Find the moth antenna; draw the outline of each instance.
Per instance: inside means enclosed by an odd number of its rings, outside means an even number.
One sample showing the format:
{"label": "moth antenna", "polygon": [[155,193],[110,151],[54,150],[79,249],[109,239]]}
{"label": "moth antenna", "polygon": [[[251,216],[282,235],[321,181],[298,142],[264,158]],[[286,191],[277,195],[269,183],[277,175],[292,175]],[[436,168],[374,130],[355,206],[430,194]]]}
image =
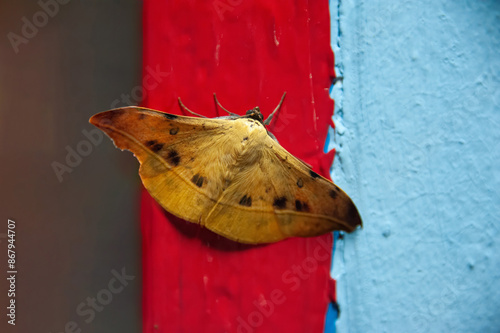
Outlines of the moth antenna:
{"label": "moth antenna", "polygon": [[220,115],[219,108],[217,104],[217,100],[216,95],[217,94],[213,93],[214,99],[215,109],[216,113],[216,117],[221,117]]}
{"label": "moth antenna", "polygon": [[286,93],[285,91],[278,105],[275,109],[268,117],[264,122],[264,126],[265,124],[266,126],[270,124],[273,117],[275,113],[279,111],[280,110],[286,95]]}
{"label": "moth antenna", "polygon": [[194,115],[204,118],[209,118],[205,116],[194,112],[189,109],[181,102],[181,98],[179,96],[178,98],[178,102],[181,109],[181,111],[186,111]]}
{"label": "moth antenna", "polygon": [[217,98],[215,93],[213,95],[214,97],[214,101],[216,105],[216,109],[218,110],[218,106],[219,107],[230,115],[233,116],[240,117],[239,115],[231,112],[224,108],[219,102]]}

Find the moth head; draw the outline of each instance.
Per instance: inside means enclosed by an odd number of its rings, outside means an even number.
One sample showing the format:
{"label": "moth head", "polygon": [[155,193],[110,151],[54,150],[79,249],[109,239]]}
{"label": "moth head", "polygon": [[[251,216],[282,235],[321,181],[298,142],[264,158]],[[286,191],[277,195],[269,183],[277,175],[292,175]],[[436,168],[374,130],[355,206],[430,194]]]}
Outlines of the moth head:
{"label": "moth head", "polygon": [[258,121],[263,124],[264,124],[264,119],[259,107],[258,106],[248,111],[247,111],[245,115],[246,118],[250,118]]}

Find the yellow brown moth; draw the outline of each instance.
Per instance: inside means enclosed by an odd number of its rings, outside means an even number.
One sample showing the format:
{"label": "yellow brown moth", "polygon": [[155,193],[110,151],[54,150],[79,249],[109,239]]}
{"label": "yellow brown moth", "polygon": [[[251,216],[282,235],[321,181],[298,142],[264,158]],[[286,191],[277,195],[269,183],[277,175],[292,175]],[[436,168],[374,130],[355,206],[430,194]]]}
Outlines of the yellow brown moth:
{"label": "yellow brown moth", "polygon": [[[228,116],[216,118],[200,118],[175,115],[139,107],[123,107],[99,113],[90,118],[90,122],[105,132],[114,142],[117,148],[131,150],[140,162],[139,174],[146,189],[163,208],[182,219],[199,224],[225,237],[238,242],[254,244],[275,242],[291,237],[306,237],[319,235],[336,230],[351,232],[363,223],[353,201],[338,187],[330,181],[314,172],[309,166],[286,151],[266,128],[283,101],[284,95],[281,102],[265,121],[259,107],[249,110],[243,117],[232,113]],[[182,108],[193,113],[182,104],[179,99]]]}

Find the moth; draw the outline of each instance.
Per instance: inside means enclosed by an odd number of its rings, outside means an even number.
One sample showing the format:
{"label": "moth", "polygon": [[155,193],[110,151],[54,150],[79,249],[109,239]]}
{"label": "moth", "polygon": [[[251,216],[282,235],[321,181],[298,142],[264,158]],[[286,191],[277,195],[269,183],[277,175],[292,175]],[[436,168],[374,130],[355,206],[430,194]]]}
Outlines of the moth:
{"label": "moth", "polygon": [[[90,118],[90,123],[102,130],[112,139],[117,148],[131,150],[140,162],[139,175],[146,189],[163,208],[182,219],[199,224],[218,234],[237,242],[255,244],[276,242],[291,237],[306,237],[319,235],[336,230],[351,232],[363,224],[357,209],[347,194],[330,181],[316,173],[306,164],[285,150],[266,127],[283,103],[284,95],[280,103],[265,121],[258,106],[240,116],[225,110],[215,98],[216,104],[227,112],[229,116],[210,118],[181,116],[139,107],[123,107],[99,113]],[[185,107],[179,99],[179,104],[182,109],[198,115]]]}

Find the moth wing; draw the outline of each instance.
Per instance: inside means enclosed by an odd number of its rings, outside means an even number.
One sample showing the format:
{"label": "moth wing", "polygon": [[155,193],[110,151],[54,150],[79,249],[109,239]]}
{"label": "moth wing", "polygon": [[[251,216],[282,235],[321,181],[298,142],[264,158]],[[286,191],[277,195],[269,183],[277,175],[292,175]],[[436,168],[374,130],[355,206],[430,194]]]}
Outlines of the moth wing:
{"label": "moth wing", "polygon": [[309,166],[289,153],[268,135],[260,142],[254,142],[255,146],[253,150],[262,152],[257,160],[242,157],[230,185],[224,192],[206,218],[206,227],[231,239],[247,243],[268,243],[295,236],[305,237],[319,235],[335,230],[353,231],[357,226],[362,224],[360,216],[352,200],[336,185],[311,170]]}
{"label": "moth wing", "polygon": [[156,201],[168,211],[188,221],[200,223],[205,215],[211,210],[225,185],[225,174],[222,166],[214,162],[219,155],[225,155],[229,152],[220,151],[219,147],[227,147],[232,145],[219,145],[214,142],[224,142],[228,139],[224,134],[228,127],[228,121],[224,120],[178,116],[139,107],[128,107],[103,112],[95,115],[90,119],[91,123],[101,129],[111,137],[118,148],[132,151],[141,164],[139,173],[144,186]]}

